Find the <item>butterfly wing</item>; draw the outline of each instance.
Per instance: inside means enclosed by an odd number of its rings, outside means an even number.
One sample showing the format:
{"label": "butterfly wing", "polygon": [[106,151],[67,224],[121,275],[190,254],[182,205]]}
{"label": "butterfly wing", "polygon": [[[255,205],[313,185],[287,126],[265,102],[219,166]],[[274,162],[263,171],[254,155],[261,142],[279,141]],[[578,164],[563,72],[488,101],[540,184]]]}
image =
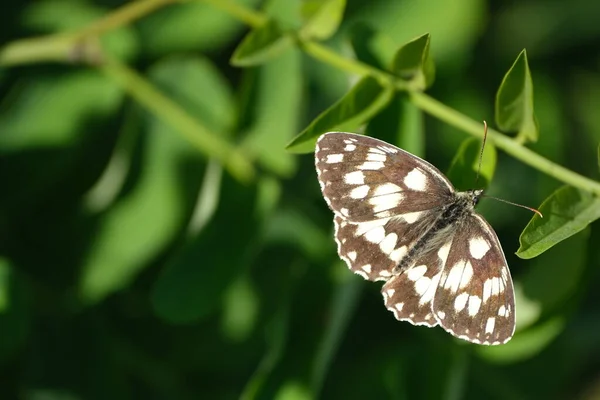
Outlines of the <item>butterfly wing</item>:
{"label": "butterfly wing", "polygon": [[315,164],[323,196],[334,213],[349,221],[356,222],[365,222],[392,217],[403,218],[407,221],[416,221],[420,216],[420,212],[439,208],[454,191],[452,185],[442,173],[426,161],[405,151],[380,140],[361,135],[337,132],[323,134],[318,140],[315,152]]}
{"label": "butterfly wing", "polygon": [[432,313],[432,301],[437,289],[445,256],[433,249],[417,259],[414,263],[401,273],[390,278],[383,286],[381,290],[386,308],[393,313],[396,318],[401,321],[407,321],[415,325],[435,326],[439,323]]}
{"label": "butterfly wing", "polygon": [[369,280],[386,280],[390,278],[393,270],[415,242],[432,225],[441,208],[455,191],[449,181],[431,164],[403,150],[379,140],[360,135],[334,132],[325,134],[319,138],[315,153],[317,171],[321,188],[325,199],[334,213],[335,236],[338,247],[338,253],[351,270]]}
{"label": "butterfly wing", "polygon": [[512,281],[505,257],[495,232],[483,217],[473,212],[467,216],[459,227],[455,230],[433,300],[432,308],[436,319],[443,328],[454,336],[479,344],[493,345],[506,343],[513,335],[515,328],[515,317],[514,294]]}

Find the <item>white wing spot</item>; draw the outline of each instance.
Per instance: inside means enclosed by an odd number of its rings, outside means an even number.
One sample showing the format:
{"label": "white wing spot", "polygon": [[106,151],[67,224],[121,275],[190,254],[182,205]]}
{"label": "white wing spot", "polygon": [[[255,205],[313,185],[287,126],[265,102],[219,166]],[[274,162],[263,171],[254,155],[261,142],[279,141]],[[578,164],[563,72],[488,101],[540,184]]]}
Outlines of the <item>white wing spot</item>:
{"label": "white wing spot", "polygon": [[444,319],[446,315],[444,311],[438,311],[437,316],[438,318],[442,320]]}
{"label": "white wing spot", "polygon": [[461,280],[462,272],[464,268],[464,262],[465,261],[461,260],[454,265],[448,275],[444,284],[444,288],[449,290],[454,293],[457,292],[460,285]]}
{"label": "white wing spot", "polygon": [[420,218],[423,213],[422,211],[418,211],[416,212],[406,213],[399,216],[406,222],[409,224],[413,224],[415,222]]}
{"label": "white wing spot", "polygon": [[348,173],[344,176],[344,181],[346,184],[353,185],[363,185],[364,183],[364,175],[362,171],[356,171]]}
{"label": "white wing spot", "polygon": [[413,190],[420,191],[424,191],[427,186],[427,177],[419,168],[415,168],[409,172],[404,179],[404,184],[409,188]]}
{"label": "white wing spot", "polygon": [[422,277],[423,277],[427,270],[428,269],[426,265],[420,265],[409,269],[406,273],[408,279],[414,282],[418,280]]}
{"label": "white wing spot", "polygon": [[498,315],[504,317],[506,314],[506,307],[503,305],[501,305],[498,311]]}
{"label": "white wing spot", "polygon": [[492,295],[496,296],[499,294],[500,290],[500,279],[497,277],[493,277],[492,279],[491,277],[492,284]]}
{"label": "white wing spot", "polygon": [[415,290],[423,299],[423,297],[429,288],[431,284],[431,279],[427,277],[422,277],[416,281],[415,284]]}
{"label": "white wing spot", "polygon": [[367,161],[379,161],[384,162],[387,160],[387,156],[383,154],[372,153],[368,153],[367,156]]}
{"label": "white wing spot", "polygon": [[469,316],[475,316],[478,312],[481,304],[481,300],[478,296],[474,295],[469,296],[468,312]]}
{"label": "white wing spot", "polygon": [[442,260],[442,264],[446,264],[445,263],[448,257],[451,245],[452,244],[448,243],[447,244],[441,247],[438,251],[438,257]]}
{"label": "white wing spot", "polygon": [[[379,149],[387,153],[391,153],[394,154],[398,152],[398,150],[392,147],[388,147],[378,146],[377,150],[378,149]],[[375,148],[372,148],[371,151],[375,150]]]}
{"label": "white wing spot", "polygon": [[405,256],[408,250],[407,246],[403,246],[397,249],[396,249],[390,253],[390,258],[391,260],[396,262],[397,263]]}
{"label": "white wing spot", "polygon": [[473,275],[473,269],[471,263],[467,261],[462,272],[462,277],[459,286],[460,290],[468,286],[470,282]]}
{"label": "white wing spot", "polygon": [[390,254],[394,249],[396,245],[398,237],[396,233],[389,233],[385,238],[379,245],[381,250],[386,254]]}
{"label": "white wing spot", "polygon": [[328,155],[327,156],[326,163],[339,163],[343,161],[344,155],[342,154],[330,154]]}
{"label": "white wing spot", "polygon": [[482,299],[484,303],[488,300],[491,295],[491,287],[492,287],[491,283],[491,279],[487,279],[484,283],[483,288],[483,295]]}
{"label": "white wing spot", "polygon": [[355,236],[361,236],[372,229],[376,228],[377,227],[385,225],[389,219],[390,218],[386,219],[382,219],[363,222],[356,224],[356,227]]}
{"label": "white wing spot", "polygon": [[468,293],[464,292],[466,293],[462,293],[455,298],[454,307],[457,312],[461,311],[465,308],[467,301],[469,297]]}
{"label": "white wing spot", "polygon": [[398,311],[402,311],[404,304],[402,301],[401,303],[397,303],[396,302],[395,307]]}
{"label": "white wing spot", "polygon": [[383,196],[371,197],[369,200],[369,204],[373,206],[373,211],[375,213],[391,209],[397,207],[405,196],[401,193],[394,193]]}
{"label": "white wing spot", "polygon": [[494,331],[495,323],[495,317],[492,317],[488,318],[485,329],[485,333],[491,333]]}
{"label": "white wing spot", "polygon": [[356,149],[356,145],[352,144],[347,144],[344,149],[346,151],[354,151]]}
{"label": "white wing spot", "polygon": [[378,196],[387,195],[395,193],[402,191],[401,187],[392,183],[387,183],[379,185],[373,190],[374,196]]}
{"label": "white wing spot", "polygon": [[381,243],[384,239],[386,235],[386,234],[385,230],[383,226],[378,226],[368,231],[364,236],[366,240],[372,243],[377,243],[377,244]]}
{"label": "white wing spot", "polygon": [[372,268],[371,264],[366,264],[362,266],[361,269],[367,273],[371,273],[372,269]]}
{"label": "white wing spot", "polygon": [[389,289],[385,292],[388,298],[391,298],[395,292],[395,289]]}
{"label": "white wing spot", "polygon": [[366,161],[358,167],[358,169],[363,170],[378,170],[382,169],[385,166],[383,162],[379,161]]}
{"label": "white wing spot", "polygon": [[387,278],[392,276],[392,275],[389,271],[385,270],[381,270],[379,274],[380,277]]}
{"label": "white wing spot", "polygon": [[357,257],[357,252],[355,251],[351,251],[347,253],[348,258],[353,261],[355,261]]}
{"label": "white wing spot", "polygon": [[469,239],[469,250],[473,258],[480,260],[487,254],[491,247],[487,240],[482,237],[478,237]]}
{"label": "white wing spot", "polygon": [[439,272],[438,274],[431,278],[432,279],[425,278],[421,278],[421,280],[419,281],[426,279],[430,282],[428,287],[424,294],[423,293],[421,297],[419,300],[419,304],[422,305],[431,302],[435,294],[439,282],[440,276]]}
{"label": "white wing spot", "polygon": [[356,142],[357,140],[353,138],[348,138],[343,140],[345,144],[352,144]]}
{"label": "white wing spot", "polygon": [[363,185],[355,188],[351,190],[349,196],[354,199],[364,199],[367,195],[369,192],[370,187],[367,185]]}
{"label": "white wing spot", "polygon": [[[349,209],[345,208],[340,208],[340,213],[344,216],[349,216]],[[342,227],[345,226],[344,224]]]}
{"label": "white wing spot", "polygon": [[386,154],[382,149],[381,147],[372,147],[367,150],[371,153],[379,154],[384,155]]}

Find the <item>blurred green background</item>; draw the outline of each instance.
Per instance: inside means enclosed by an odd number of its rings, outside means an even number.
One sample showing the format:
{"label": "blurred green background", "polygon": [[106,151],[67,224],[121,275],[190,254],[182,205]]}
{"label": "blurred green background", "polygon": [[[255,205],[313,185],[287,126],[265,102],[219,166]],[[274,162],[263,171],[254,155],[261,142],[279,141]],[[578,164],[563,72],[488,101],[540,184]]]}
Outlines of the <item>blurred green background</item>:
{"label": "blurred green background", "polygon": [[[478,207],[498,232],[516,283],[518,333],[507,345],[489,348],[458,341],[439,328],[429,329],[398,322],[383,306],[379,283],[363,282],[337,258],[332,229],[332,216],[320,194],[312,155],[287,153],[284,146],[319,114],[346,93],[357,78],[292,47],[259,66],[238,68],[229,59],[250,28],[217,0],[181,2],[137,1],[149,11],[101,35],[101,49],[118,63],[87,66],[77,62],[89,47],[73,48],[54,60],[7,62],[7,48],[18,39],[80,29],[103,18],[113,18],[126,3],[110,0],[4,1],[0,7],[1,56],[0,89],[0,398],[45,400],[98,399],[485,399],[600,399],[600,234],[597,223],[532,260],[517,259],[518,235],[531,217],[526,211],[489,200]],[[583,175],[598,179],[597,145],[600,140],[600,1],[517,0],[500,2],[479,0],[349,0],[338,32],[323,44],[341,55],[378,65],[389,61],[397,47],[429,31],[437,78],[429,94],[473,119],[493,121],[495,93],[503,77],[523,48],[527,48],[541,136],[531,149]],[[432,118],[398,98],[368,123],[368,133],[423,155],[445,172],[466,134]],[[562,184],[499,152],[496,173],[487,193],[534,207]],[[234,0],[235,6],[274,16],[286,30],[300,26],[300,0]],[[31,48],[31,60],[47,50],[43,45]],[[237,149],[237,165],[229,152]]]}

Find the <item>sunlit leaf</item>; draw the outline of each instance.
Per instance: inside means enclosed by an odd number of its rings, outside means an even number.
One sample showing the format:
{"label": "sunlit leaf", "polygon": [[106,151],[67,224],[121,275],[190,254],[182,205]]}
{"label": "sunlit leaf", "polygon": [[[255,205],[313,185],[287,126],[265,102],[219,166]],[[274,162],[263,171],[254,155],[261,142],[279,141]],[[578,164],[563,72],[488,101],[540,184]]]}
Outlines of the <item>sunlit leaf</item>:
{"label": "sunlit leaf", "polygon": [[270,19],[263,25],[253,30],[246,36],[235,50],[230,61],[234,66],[245,67],[259,65],[264,63],[278,56],[286,50],[290,48],[292,44],[292,38],[281,29],[276,21]]}
{"label": "sunlit leaf", "polygon": [[373,77],[366,77],[361,80],[341,99],[321,114],[306,128],[299,134],[298,134],[286,148],[291,151],[304,153],[313,151],[316,139],[320,135],[328,131],[338,130],[343,131],[355,129],[386,106],[393,96],[393,89],[382,87]]}
{"label": "sunlit leaf", "polygon": [[425,34],[405,44],[397,50],[392,63],[391,71],[404,80],[410,82],[412,87],[423,90],[430,86],[433,82],[435,74],[435,67],[429,53],[430,42],[430,38],[429,34]]}
{"label": "sunlit leaf", "polygon": [[341,22],[346,4],[346,0],[303,0],[301,13],[302,12],[304,23],[300,31],[300,35],[309,39],[325,40],[334,34],[338,28]]}
{"label": "sunlit leaf", "polygon": [[500,130],[508,132],[516,132],[519,138],[523,140],[535,142],[538,137],[538,124],[534,112],[534,103],[533,84],[525,50],[523,50],[505,76],[499,88],[496,96],[495,111],[496,122]]}
{"label": "sunlit leaf", "polygon": [[516,253],[519,257],[527,259],[535,257],[567,238],[582,230],[592,222],[600,218],[600,199],[588,192],[569,186],[564,186],[548,197],[539,208],[544,217],[534,216],[525,228],[520,237],[520,247]]}

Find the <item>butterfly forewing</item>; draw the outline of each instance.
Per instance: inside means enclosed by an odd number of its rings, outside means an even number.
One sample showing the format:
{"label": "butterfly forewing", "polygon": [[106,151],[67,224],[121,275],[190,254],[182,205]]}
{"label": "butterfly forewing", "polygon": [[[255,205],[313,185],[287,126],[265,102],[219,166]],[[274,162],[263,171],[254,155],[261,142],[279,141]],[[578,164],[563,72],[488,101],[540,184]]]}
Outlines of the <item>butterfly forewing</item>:
{"label": "butterfly forewing", "polygon": [[322,135],[317,142],[315,160],[320,186],[326,202],[334,212],[335,239],[338,247],[338,253],[352,271],[369,280],[386,280],[382,288],[385,305],[397,318],[418,325],[434,326],[438,324],[455,336],[479,344],[498,344],[508,342],[514,331],[515,322],[514,297],[512,283],[504,255],[495,233],[486,221],[472,210],[482,191],[456,192],[445,176],[429,163],[403,150],[379,140],[359,135],[336,132]]}
{"label": "butterfly forewing", "polygon": [[515,325],[514,294],[511,276],[500,244],[494,232],[487,222],[479,215],[471,214],[455,232],[446,263],[443,269],[433,303],[433,311],[441,326],[455,336],[480,344],[501,344],[506,342],[513,336]]}
{"label": "butterfly forewing", "polygon": [[419,212],[440,207],[453,190],[451,184],[434,166],[403,150],[379,140],[359,135],[333,132],[322,135],[318,140],[315,155],[316,167],[323,195],[331,209],[337,214],[350,221],[358,222],[405,215],[408,221],[417,219]]}

